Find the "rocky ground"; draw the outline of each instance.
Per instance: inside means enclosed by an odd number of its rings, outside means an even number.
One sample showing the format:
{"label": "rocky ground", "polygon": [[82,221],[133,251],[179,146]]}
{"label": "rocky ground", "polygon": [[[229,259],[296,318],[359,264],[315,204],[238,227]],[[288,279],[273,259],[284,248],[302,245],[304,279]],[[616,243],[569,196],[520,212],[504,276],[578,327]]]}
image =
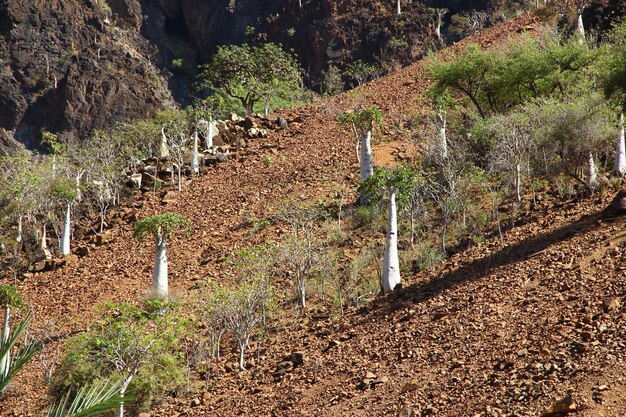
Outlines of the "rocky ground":
{"label": "rocky ground", "polygon": [[[251,355],[252,367],[247,373],[229,372],[231,356],[213,370],[209,386],[185,398],[164,399],[149,415],[158,416],[323,415],[334,416],[531,416],[568,411],[581,416],[617,416],[626,413],[625,346],[626,290],[625,217],[607,218],[600,214],[613,197],[608,195],[571,203],[546,204],[525,223],[470,249],[414,277],[406,277],[405,288],[337,318],[309,313],[278,325],[257,354]],[[351,132],[336,125],[336,115],[362,100],[378,104],[385,112],[388,123],[384,132],[392,138],[397,133],[389,121],[403,121],[428,83],[420,62],[354,92],[284,115],[292,121],[297,115],[303,121],[248,143],[248,147],[204,175],[185,182],[183,191],[164,204],[160,194],[144,193],[144,199],[120,213],[102,245],[91,244],[89,255],[70,258],[66,265],[54,271],[31,274],[18,285],[32,307],[39,327],[47,320],[60,325],[54,336],[60,340],[89,326],[96,305],[106,300],[141,300],[149,290],[153,248],[139,248],[132,238],[132,219],[172,210],[193,219],[192,238],[174,240],[170,246],[170,286],[181,297],[204,279],[221,279],[222,257],[242,248],[279,239],[286,230],[279,222],[251,234],[253,220],[267,219],[287,200],[316,201],[334,195],[336,183],[356,184],[358,174]],[[33,415],[44,395],[40,357],[20,378],[1,406],[1,416]],[[525,30],[540,30],[540,25],[534,16],[523,16],[472,39],[486,46]],[[382,144],[389,155],[398,157],[409,150]]]}

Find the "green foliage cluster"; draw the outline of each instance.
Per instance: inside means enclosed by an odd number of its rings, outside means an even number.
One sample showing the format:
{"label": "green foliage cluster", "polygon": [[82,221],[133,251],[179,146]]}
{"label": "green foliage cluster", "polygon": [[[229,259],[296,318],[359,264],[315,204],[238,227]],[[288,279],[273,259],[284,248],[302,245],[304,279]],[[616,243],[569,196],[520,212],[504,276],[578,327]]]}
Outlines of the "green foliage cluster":
{"label": "green foliage cluster", "polygon": [[219,47],[211,62],[202,67],[203,71],[199,74],[201,88],[208,88],[221,95],[239,100],[248,114],[253,114],[256,102],[263,101],[267,107],[273,97],[287,94],[301,87],[302,72],[296,60],[276,44],[268,43],[261,46],[253,46],[246,44],[240,46],[230,45]]}
{"label": "green foliage cluster", "polygon": [[564,98],[572,94],[574,90],[583,91],[589,84],[590,69],[598,54],[586,43],[580,43],[575,39],[563,40],[551,38],[538,39],[527,37],[499,49],[485,50],[476,45],[470,45],[464,53],[448,61],[434,57],[430,61],[429,72],[435,81],[433,89],[436,96],[448,89],[460,94],[471,102],[481,118],[507,111],[516,106],[541,97],[556,96]]}
{"label": "green foliage cluster", "polygon": [[101,317],[88,332],[80,334],[68,341],[64,358],[54,374],[50,390],[54,397],[59,398],[71,391],[75,392],[85,386],[96,378],[130,381],[128,392],[133,393],[140,408],[149,405],[151,401],[167,392],[174,392],[183,388],[185,384],[184,365],[184,355],[180,341],[189,331],[189,324],[177,316],[173,305],[161,305],[148,309],[143,309],[129,303],[107,303],[101,307]]}
{"label": "green foliage cluster", "polygon": [[362,128],[370,130],[372,129],[374,125],[380,125],[384,119],[381,110],[376,106],[371,106],[373,107],[358,110],[348,113],[341,114],[339,118],[339,123],[342,125],[352,125],[358,128]]}
{"label": "green foliage cluster", "polygon": [[136,222],[133,227],[133,231],[135,238],[142,240],[148,237],[155,237],[157,240],[163,237],[167,238],[174,232],[178,230],[188,233],[191,226],[191,221],[183,216],[172,212],[147,217]]}

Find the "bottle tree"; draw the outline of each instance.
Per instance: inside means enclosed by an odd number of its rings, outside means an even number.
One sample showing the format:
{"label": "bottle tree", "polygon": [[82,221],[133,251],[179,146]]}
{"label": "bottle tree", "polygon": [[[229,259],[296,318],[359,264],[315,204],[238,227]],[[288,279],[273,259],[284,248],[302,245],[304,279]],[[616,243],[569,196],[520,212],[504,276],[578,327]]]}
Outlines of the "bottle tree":
{"label": "bottle tree", "polygon": [[[367,109],[363,109],[350,113],[346,113],[340,116],[339,121],[340,125],[351,125],[357,134],[357,138],[356,149],[358,150],[360,145],[360,181],[363,182],[374,173],[373,158],[373,154],[371,142],[372,136],[372,132],[375,126],[381,124],[383,119],[381,112],[375,105]],[[363,205],[367,200],[366,195],[362,193],[360,200]]]}
{"label": "bottle tree", "polygon": [[599,61],[598,62],[600,71],[602,75],[605,96],[615,102],[619,110],[618,123],[618,134],[616,147],[615,166],[614,168],[617,175],[624,175],[626,172],[626,147],[624,129],[624,112],[626,108],[626,22],[623,22],[613,28],[608,37],[609,42],[603,46]]}
{"label": "bottle tree", "polygon": [[398,229],[397,225],[398,211],[398,205],[405,206],[408,201],[415,179],[415,174],[410,168],[403,166],[392,170],[384,168],[376,169],[373,175],[361,183],[359,188],[362,194],[366,194],[372,202],[379,202],[387,200],[388,208],[388,218],[381,284],[383,294],[394,290],[401,280],[398,251]]}
{"label": "bottle tree", "polygon": [[152,280],[152,297],[162,300],[168,300],[168,275],[167,242],[168,238],[175,232],[179,230],[188,232],[191,227],[191,221],[181,215],[174,213],[164,213],[166,214],[155,215],[147,217],[137,222],[134,226],[134,236],[141,241],[151,237],[155,240],[156,248]]}

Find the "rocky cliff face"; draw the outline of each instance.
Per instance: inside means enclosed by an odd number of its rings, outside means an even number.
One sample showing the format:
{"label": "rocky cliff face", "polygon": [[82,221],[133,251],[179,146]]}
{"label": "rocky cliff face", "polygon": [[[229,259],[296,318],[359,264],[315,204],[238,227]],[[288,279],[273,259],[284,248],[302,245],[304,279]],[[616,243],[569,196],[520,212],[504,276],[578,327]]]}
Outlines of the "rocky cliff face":
{"label": "rocky cliff face", "polygon": [[[108,126],[113,120],[145,116],[170,100],[170,94],[158,68],[149,59],[156,49],[140,35],[141,17],[130,8],[114,15],[111,8],[102,0],[10,0],[0,3],[0,138],[6,145],[12,138],[28,146],[36,146],[42,129],[55,132],[66,138],[86,136],[92,129]],[[129,6],[138,5],[127,1]]]}
{"label": "rocky cliff face", "polygon": [[[472,30],[470,22],[455,23],[450,17],[468,7],[493,9],[498,2],[493,0],[467,2],[434,0],[425,5],[418,1],[406,2],[402,16],[395,16],[395,1],[345,0],[303,0],[302,9],[296,0],[0,0],[0,141],[5,147],[18,142],[30,147],[38,146],[42,130],[58,133],[61,139],[68,140],[87,137],[93,129],[104,128],[118,120],[148,116],[167,103],[188,104],[197,66],[209,60],[217,45],[250,41],[275,41],[295,50],[304,68],[312,74],[311,84],[329,62],[340,65],[355,59],[401,64],[410,62],[438,44],[434,36],[434,7],[450,9],[444,20],[444,30],[463,25]],[[455,32],[449,31],[452,40]]]}

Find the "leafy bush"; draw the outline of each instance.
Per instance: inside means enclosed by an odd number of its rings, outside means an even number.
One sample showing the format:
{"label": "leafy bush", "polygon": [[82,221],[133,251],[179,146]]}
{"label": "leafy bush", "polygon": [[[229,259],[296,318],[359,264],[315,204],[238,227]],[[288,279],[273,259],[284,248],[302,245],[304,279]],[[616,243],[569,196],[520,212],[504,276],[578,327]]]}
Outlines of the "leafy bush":
{"label": "leafy bush", "polygon": [[183,358],[185,353],[181,351],[180,341],[188,329],[188,324],[174,315],[174,305],[161,303],[158,308],[142,309],[128,303],[117,304],[109,303],[101,307],[103,311],[101,318],[90,331],[79,335],[68,341],[65,356],[53,377],[50,392],[57,399],[69,391],[75,391],[88,384],[95,378],[113,378],[122,380],[122,395],[127,391],[135,393],[138,408],[147,406],[156,398],[167,392],[174,392],[183,388],[185,381]]}

